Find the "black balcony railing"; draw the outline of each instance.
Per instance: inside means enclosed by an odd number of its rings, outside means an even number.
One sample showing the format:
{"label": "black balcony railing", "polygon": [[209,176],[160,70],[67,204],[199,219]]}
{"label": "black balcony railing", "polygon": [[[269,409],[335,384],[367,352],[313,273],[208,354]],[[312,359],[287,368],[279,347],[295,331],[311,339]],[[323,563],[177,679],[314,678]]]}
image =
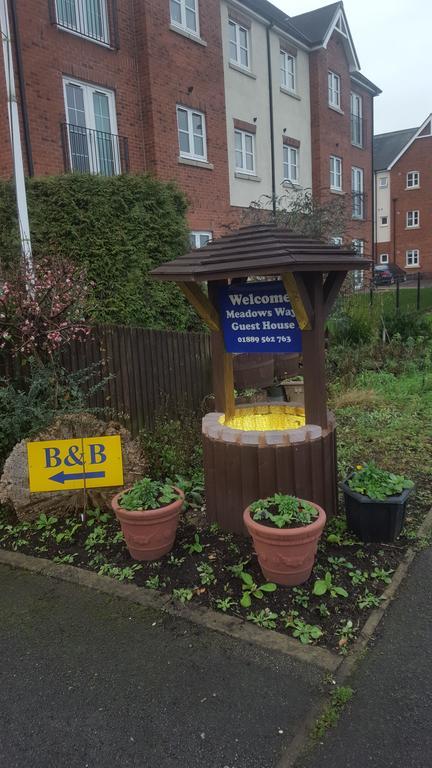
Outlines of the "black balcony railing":
{"label": "black balcony railing", "polygon": [[59,27],[107,45],[117,48],[117,17],[115,5],[116,0],[49,0],[51,5],[51,13],[53,22]]}
{"label": "black balcony railing", "polygon": [[127,138],[112,134],[71,124],[62,124],[62,135],[66,170],[75,172],[99,174],[109,176],[129,172],[128,142]]}
{"label": "black balcony railing", "polygon": [[365,212],[366,194],[361,192],[352,192],[352,218],[354,219],[363,220],[365,217]]}
{"label": "black balcony railing", "polygon": [[355,114],[351,113],[351,143],[355,146],[362,148],[365,146],[364,141],[365,122],[363,118]]}

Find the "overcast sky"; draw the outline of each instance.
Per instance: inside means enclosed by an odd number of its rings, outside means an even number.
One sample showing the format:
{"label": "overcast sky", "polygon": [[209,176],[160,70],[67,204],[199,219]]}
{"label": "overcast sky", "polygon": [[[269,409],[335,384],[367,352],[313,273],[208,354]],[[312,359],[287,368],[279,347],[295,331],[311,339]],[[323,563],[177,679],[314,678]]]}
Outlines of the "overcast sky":
{"label": "overcast sky", "polygon": [[[421,125],[432,110],[431,43],[432,13],[432,0],[345,0],[344,6],[363,74],[381,88],[383,93],[375,99],[375,133],[397,130]],[[271,0],[291,17],[329,4],[328,0]]]}

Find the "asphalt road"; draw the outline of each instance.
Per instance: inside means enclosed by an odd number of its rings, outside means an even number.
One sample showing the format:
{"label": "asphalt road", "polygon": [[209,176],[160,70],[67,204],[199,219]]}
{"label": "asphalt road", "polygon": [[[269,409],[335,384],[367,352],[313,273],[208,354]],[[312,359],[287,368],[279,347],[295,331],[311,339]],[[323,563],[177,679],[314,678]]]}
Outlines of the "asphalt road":
{"label": "asphalt road", "polygon": [[370,648],[350,683],[357,693],[346,708],[336,728],[328,732],[322,745],[298,763],[300,768],[431,768],[432,762],[432,550],[428,549],[417,557],[397,598],[388,611],[374,645]]}
{"label": "asphalt road", "polygon": [[0,768],[218,768],[273,768],[284,745],[290,741],[317,691],[321,673],[280,655],[275,655],[129,603],[73,585],[0,566]]}

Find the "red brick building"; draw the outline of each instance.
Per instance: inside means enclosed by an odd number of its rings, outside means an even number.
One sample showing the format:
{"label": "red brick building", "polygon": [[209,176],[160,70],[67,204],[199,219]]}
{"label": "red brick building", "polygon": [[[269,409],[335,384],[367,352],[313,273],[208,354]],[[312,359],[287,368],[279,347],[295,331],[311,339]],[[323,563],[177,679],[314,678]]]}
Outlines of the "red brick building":
{"label": "red brick building", "polygon": [[377,135],[374,141],[374,160],[376,191],[376,263],[381,264],[395,264],[410,274],[420,272],[426,275],[432,275],[432,230],[430,224],[432,218],[432,115],[428,115],[421,127]]}
{"label": "red brick building", "polygon": [[[202,245],[208,236],[221,234],[228,223],[239,220],[244,207],[260,195],[275,195],[275,179],[283,174],[276,158],[283,148],[273,125],[297,126],[290,153],[284,154],[284,172],[295,174],[294,185],[313,188],[315,195],[345,194],[352,209],[352,226],[346,235],[363,241],[369,251],[372,207],[371,154],[373,98],[379,91],[361,73],[341,2],[292,19],[265,0],[103,0],[8,0],[11,23],[26,172],[31,176],[77,171],[108,174],[151,171],[164,180],[176,180],[190,201],[189,220],[196,245]],[[0,109],[0,176],[8,178],[12,172],[6,109]],[[227,112],[229,86],[231,103],[241,99],[254,78],[260,88],[246,100],[251,112],[243,116],[237,108],[235,126]],[[262,32],[270,28],[270,56],[262,55]],[[0,104],[6,103],[4,70],[0,64]],[[237,167],[238,162],[262,167],[262,174]],[[234,147],[234,139],[243,141],[243,157]],[[258,159],[253,156],[258,136],[262,146]],[[252,127],[248,132],[238,130],[239,121]],[[227,72],[235,70],[233,83],[227,84]],[[279,74],[279,56],[284,55],[284,71]],[[274,56],[273,74],[267,62]],[[296,92],[298,73],[302,92]],[[274,98],[271,116],[270,87]]]}

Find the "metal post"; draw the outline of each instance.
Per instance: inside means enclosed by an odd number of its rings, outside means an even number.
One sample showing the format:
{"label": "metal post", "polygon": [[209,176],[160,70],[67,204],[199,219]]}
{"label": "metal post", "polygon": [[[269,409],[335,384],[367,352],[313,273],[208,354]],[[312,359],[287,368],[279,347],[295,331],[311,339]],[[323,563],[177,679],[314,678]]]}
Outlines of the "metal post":
{"label": "metal post", "polygon": [[21,249],[25,274],[26,287],[30,296],[34,295],[35,278],[31,244],[24,171],[21,142],[18,106],[15,85],[15,81],[11,40],[11,35],[8,12],[7,0],[0,0],[0,33],[2,41],[8,106],[9,125],[10,131],[18,216],[21,244]]}
{"label": "metal post", "polygon": [[417,287],[416,302],[416,306],[417,310],[420,310],[420,305],[421,293],[420,289],[421,283],[421,277],[420,272],[417,272]]}
{"label": "metal post", "polygon": [[400,307],[400,282],[398,278],[396,281],[396,312],[399,313]]}
{"label": "metal post", "polygon": [[369,291],[369,299],[370,307],[374,306],[373,305],[374,297],[374,291],[373,284],[371,283]]}

